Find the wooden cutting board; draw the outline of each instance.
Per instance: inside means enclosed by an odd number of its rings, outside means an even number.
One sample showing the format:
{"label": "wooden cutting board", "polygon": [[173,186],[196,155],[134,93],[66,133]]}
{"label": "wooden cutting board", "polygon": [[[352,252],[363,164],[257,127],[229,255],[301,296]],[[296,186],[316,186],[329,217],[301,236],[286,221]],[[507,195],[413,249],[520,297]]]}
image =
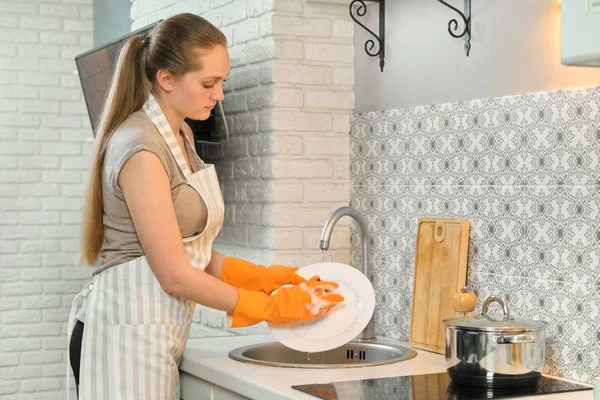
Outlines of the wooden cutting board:
{"label": "wooden cutting board", "polygon": [[423,218],[418,221],[413,287],[412,307],[409,342],[414,348],[445,354],[445,330],[442,320],[448,317],[454,316],[455,312],[452,305],[452,298],[466,283],[469,231],[470,225],[468,220],[456,219],[443,219]]}

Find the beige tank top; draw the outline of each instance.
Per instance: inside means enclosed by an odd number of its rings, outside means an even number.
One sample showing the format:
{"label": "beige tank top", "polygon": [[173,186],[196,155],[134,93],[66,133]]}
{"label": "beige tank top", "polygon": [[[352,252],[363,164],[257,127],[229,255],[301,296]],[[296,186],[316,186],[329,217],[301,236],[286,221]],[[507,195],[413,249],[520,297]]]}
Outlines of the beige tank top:
{"label": "beige tank top", "polygon": [[[103,218],[105,239],[100,255],[102,259],[102,266],[93,273],[96,274],[110,267],[125,263],[144,254],[124,197],[118,184],[119,173],[127,160],[139,151],[150,151],[160,158],[169,178],[173,203],[182,238],[192,236],[203,231],[207,220],[207,209],[200,195],[191,187],[187,185],[183,175],[164,140],[144,111],[140,110],[132,114],[113,134],[109,141],[104,160],[102,182],[104,210]],[[192,172],[204,168],[204,164],[193,148],[187,146],[186,150],[191,163],[190,168]],[[184,124],[183,129],[190,142],[193,143],[193,135],[188,125]]]}

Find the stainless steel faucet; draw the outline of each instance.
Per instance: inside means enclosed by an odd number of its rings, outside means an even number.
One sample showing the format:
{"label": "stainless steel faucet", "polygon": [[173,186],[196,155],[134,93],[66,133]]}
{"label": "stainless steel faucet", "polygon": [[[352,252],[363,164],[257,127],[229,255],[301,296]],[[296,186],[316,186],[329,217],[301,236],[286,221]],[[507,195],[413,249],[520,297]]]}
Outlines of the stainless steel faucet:
{"label": "stainless steel faucet", "polygon": [[[367,229],[367,226],[361,214],[355,209],[349,206],[345,206],[338,209],[333,212],[325,223],[321,236],[320,247],[323,250],[328,250],[329,246],[329,242],[335,225],[340,218],[344,216],[348,216],[353,218],[359,226],[361,234],[362,254],[362,272],[370,281],[371,279],[369,272],[369,253],[370,241]],[[368,324],[359,335],[356,339],[363,341],[376,340],[374,315],[372,316]]]}

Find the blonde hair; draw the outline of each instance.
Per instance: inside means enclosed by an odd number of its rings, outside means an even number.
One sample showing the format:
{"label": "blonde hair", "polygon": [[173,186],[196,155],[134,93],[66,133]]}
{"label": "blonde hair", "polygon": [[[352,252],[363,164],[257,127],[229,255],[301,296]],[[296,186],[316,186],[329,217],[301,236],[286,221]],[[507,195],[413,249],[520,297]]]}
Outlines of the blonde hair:
{"label": "blonde hair", "polygon": [[105,151],[110,138],[114,132],[132,113],[141,109],[147,97],[150,88],[154,85],[157,72],[162,68],[175,76],[180,76],[188,72],[198,70],[202,68],[197,59],[195,51],[208,50],[220,45],[226,47],[227,43],[225,35],[209,22],[199,16],[188,13],[182,13],[169,18],[156,25],[146,37],[134,36],[125,43],[120,53],[115,70],[99,121],[96,140],[96,146],[93,157],[84,212],[81,251],[82,260],[90,265],[94,264],[101,250],[104,240],[102,185],[102,171]]}

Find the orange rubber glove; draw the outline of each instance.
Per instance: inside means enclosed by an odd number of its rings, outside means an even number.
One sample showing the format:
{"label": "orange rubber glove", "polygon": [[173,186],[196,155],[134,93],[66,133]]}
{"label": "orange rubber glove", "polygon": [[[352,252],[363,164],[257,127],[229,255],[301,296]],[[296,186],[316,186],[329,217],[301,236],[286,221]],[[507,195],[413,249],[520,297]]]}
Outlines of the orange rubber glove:
{"label": "orange rubber glove", "polygon": [[226,257],[222,269],[221,280],[235,287],[253,291],[261,291],[267,294],[271,294],[275,290],[279,289],[283,284],[297,284],[307,281],[295,273],[298,268],[279,265],[273,265],[269,267],[262,265],[257,265],[245,260],[232,257]]}
{"label": "orange rubber glove", "polygon": [[228,325],[233,328],[250,326],[265,321],[275,324],[287,324],[300,321],[309,321],[324,315],[345,299],[342,295],[331,292],[339,287],[337,283],[320,281],[316,276],[307,281],[293,286],[280,288],[274,295],[269,296],[264,293],[239,289],[238,299],[232,315],[228,315]]}

